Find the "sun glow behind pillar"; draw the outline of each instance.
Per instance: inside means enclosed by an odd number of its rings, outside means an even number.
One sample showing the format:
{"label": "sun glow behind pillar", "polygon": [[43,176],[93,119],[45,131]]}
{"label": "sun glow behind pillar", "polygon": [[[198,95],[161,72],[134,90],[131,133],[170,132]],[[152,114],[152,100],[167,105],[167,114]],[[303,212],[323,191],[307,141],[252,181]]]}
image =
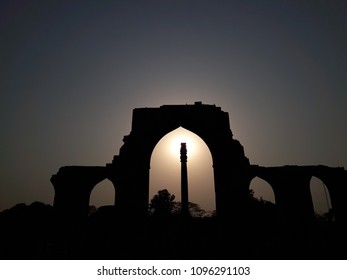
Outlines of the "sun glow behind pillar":
{"label": "sun glow behind pillar", "polygon": [[195,138],[200,138],[199,137],[182,128],[179,128],[172,132],[172,135],[170,135],[170,139],[168,140],[168,144],[169,150],[172,156],[176,158],[179,157],[180,147],[181,149],[181,143],[186,143],[187,151],[187,156],[190,157],[194,156],[194,154],[198,153],[199,145],[199,140],[201,141],[201,139],[197,139]]}

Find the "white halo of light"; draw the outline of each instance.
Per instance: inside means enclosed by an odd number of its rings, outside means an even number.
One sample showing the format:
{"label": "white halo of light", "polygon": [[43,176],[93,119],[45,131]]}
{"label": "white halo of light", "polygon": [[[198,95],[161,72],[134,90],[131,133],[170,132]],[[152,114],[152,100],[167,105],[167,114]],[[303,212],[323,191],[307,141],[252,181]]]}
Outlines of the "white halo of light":
{"label": "white halo of light", "polygon": [[197,149],[197,145],[196,142],[193,137],[185,132],[178,129],[178,130],[173,132],[171,136],[168,144],[170,153],[174,156],[178,156],[180,155],[181,143],[186,143],[187,151],[187,156],[189,157],[193,156],[196,149]]}

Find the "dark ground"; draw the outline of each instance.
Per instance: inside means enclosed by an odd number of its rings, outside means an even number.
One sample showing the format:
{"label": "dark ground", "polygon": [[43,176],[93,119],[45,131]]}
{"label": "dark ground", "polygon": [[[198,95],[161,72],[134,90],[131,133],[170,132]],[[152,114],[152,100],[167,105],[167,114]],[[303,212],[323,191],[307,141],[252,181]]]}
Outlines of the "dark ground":
{"label": "dark ground", "polygon": [[253,215],[243,222],[236,224],[230,221],[222,222],[215,217],[201,218],[184,218],[177,216],[162,218],[150,217],[144,221],[126,220],[119,217],[109,208],[97,211],[82,223],[70,223],[57,219],[52,206],[37,202],[30,205],[20,204],[0,213],[0,259],[148,259],[329,259],[347,259],[346,246],[340,243],[345,240],[333,223],[319,221],[310,228],[302,229],[289,229],[281,226],[270,217],[264,218],[258,210],[258,215]]}

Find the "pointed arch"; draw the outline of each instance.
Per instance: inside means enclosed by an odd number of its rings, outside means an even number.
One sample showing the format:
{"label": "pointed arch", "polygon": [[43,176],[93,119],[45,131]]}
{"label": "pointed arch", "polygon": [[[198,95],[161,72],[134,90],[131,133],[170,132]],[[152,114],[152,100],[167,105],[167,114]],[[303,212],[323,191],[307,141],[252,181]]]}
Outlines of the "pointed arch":
{"label": "pointed arch", "polygon": [[118,196],[122,202],[120,208],[130,216],[147,216],[148,212],[150,167],[152,152],[159,141],[164,135],[181,126],[197,134],[208,146],[212,156],[216,203],[216,214],[222,217],[235,212],[234,210],[240,202],[240,188],[246,188],[245,179],[242,175],[249,165],[249,160],[245,156],[243,148],[239,141],[234,139],[230,128],[228,113],[222,111],[220,107],[213,105],[203,105],[199,102],[192,105],[164,105],[159,108],[137,108],[133,110],[132,129],[130,134],[124,137],[124,142],[117,157],[114,157],[112,164],[115,168],[112,181],[116,181],[120,191]]}
{"label": "pointed arch", "polygon": [[262,179],[258,177],[254,177],[251,182],[250,185],[250,190],[251,188],[254,192],[254,197],[258,199],[261,199],[272,202],[272,203],[276,204],[275,199],[275,195],[273,190],[270,184],[263,179]]}
{"label": "pointed arch", "polygon": [[115,195],[116,195],[114,186],[112,182],[108,179],[103,180],[97,184],[95,186],[92,190],[90,195],[89,204],[90,206],[94,206],[97,208],[107,205],[114,205],[115,201]]}
{"label": "pointed arch", "polygon": [[151,156],[150,169],[149,201],[160,189],[167,189],[170,193],[175,195],[176,201],[180,201],[181,197],[180,188],[180,143],[184,142],[187,144],[188,160],[187,164],[188,168],[188,191],[189,201],[199,204],[204,210],[212,211],[216,209],[215,200],[215,194],[212,163],[212,155],[206,143],[196,134],[182,127],[173,130],[162,137],[154,148]]}
{"label": "pointed arch", "polygon": [[310,188],[314,211],[316,214],[321,215],[328,213],[331,208],[331,201],[329,191],[322,180],[315,176],[312,176],[312,177],[310,181]]}

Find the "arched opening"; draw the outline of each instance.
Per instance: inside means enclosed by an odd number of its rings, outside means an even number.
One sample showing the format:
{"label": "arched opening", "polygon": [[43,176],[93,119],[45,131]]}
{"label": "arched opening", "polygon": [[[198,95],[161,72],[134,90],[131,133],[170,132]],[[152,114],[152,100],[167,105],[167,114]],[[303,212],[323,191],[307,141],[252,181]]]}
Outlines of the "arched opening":
{"label": "arched opening", "polygon": [[250,191],[253,191],[253,199],[250,200],[246,212],[249,216],[246,216],[249,228],[248,227],[249,232],[257,231],[258,240],[263,240],[259,243],[254,246],[259,247],[255,250],[263,250],[270,251],[277,246],[276,242],[273,238],[273,235],[277,230],[280,224],[279,215],[279,210],[275,202],[275,197],[274,192],[270,184],[266,181],[258,177],[254,177],[250,184]]}
{"label": "arched opening", "polygon": [[314,176],[312,176],[310,183],[310,188],[314,211],[318,216],[324,219],[332,219],[331,214],[331,204],[330,195],[328,190],[323,181],[318,178]]}
{"label": "arched opening", "polygon": [[258,177],[256,177],[251,181],[250,185],[250,189],[253,190],[254,194],[254,197],[260,200],[261,199],[265,201],[269,201],[275,204],[275,196],[272,188],[270,184],[264,180]]}
{"label": "arched opening", "polygon": [[111,181],[107,179],[104,179],[104,180],[97,184],[93,189],[90,196],[90,200],[89,204],[91,208],[92,207],[98,208],[102,206],[105,206],[114,205],[115,197],[115,189]]}
{"label": "arched opening", "polygon": [[210,213],[215,210],[215,194],[213,173],[211,152],[205,142],[197,135],[192,132],[180,127],[163,136],[152,151],[150,167],[149,202],[159,190],[166,189],[177,198],[174,201],[181,202],[181,178],[180,143],[186,143],[187,148],[188,192],[189,201],[197,204],[204,210]]}

